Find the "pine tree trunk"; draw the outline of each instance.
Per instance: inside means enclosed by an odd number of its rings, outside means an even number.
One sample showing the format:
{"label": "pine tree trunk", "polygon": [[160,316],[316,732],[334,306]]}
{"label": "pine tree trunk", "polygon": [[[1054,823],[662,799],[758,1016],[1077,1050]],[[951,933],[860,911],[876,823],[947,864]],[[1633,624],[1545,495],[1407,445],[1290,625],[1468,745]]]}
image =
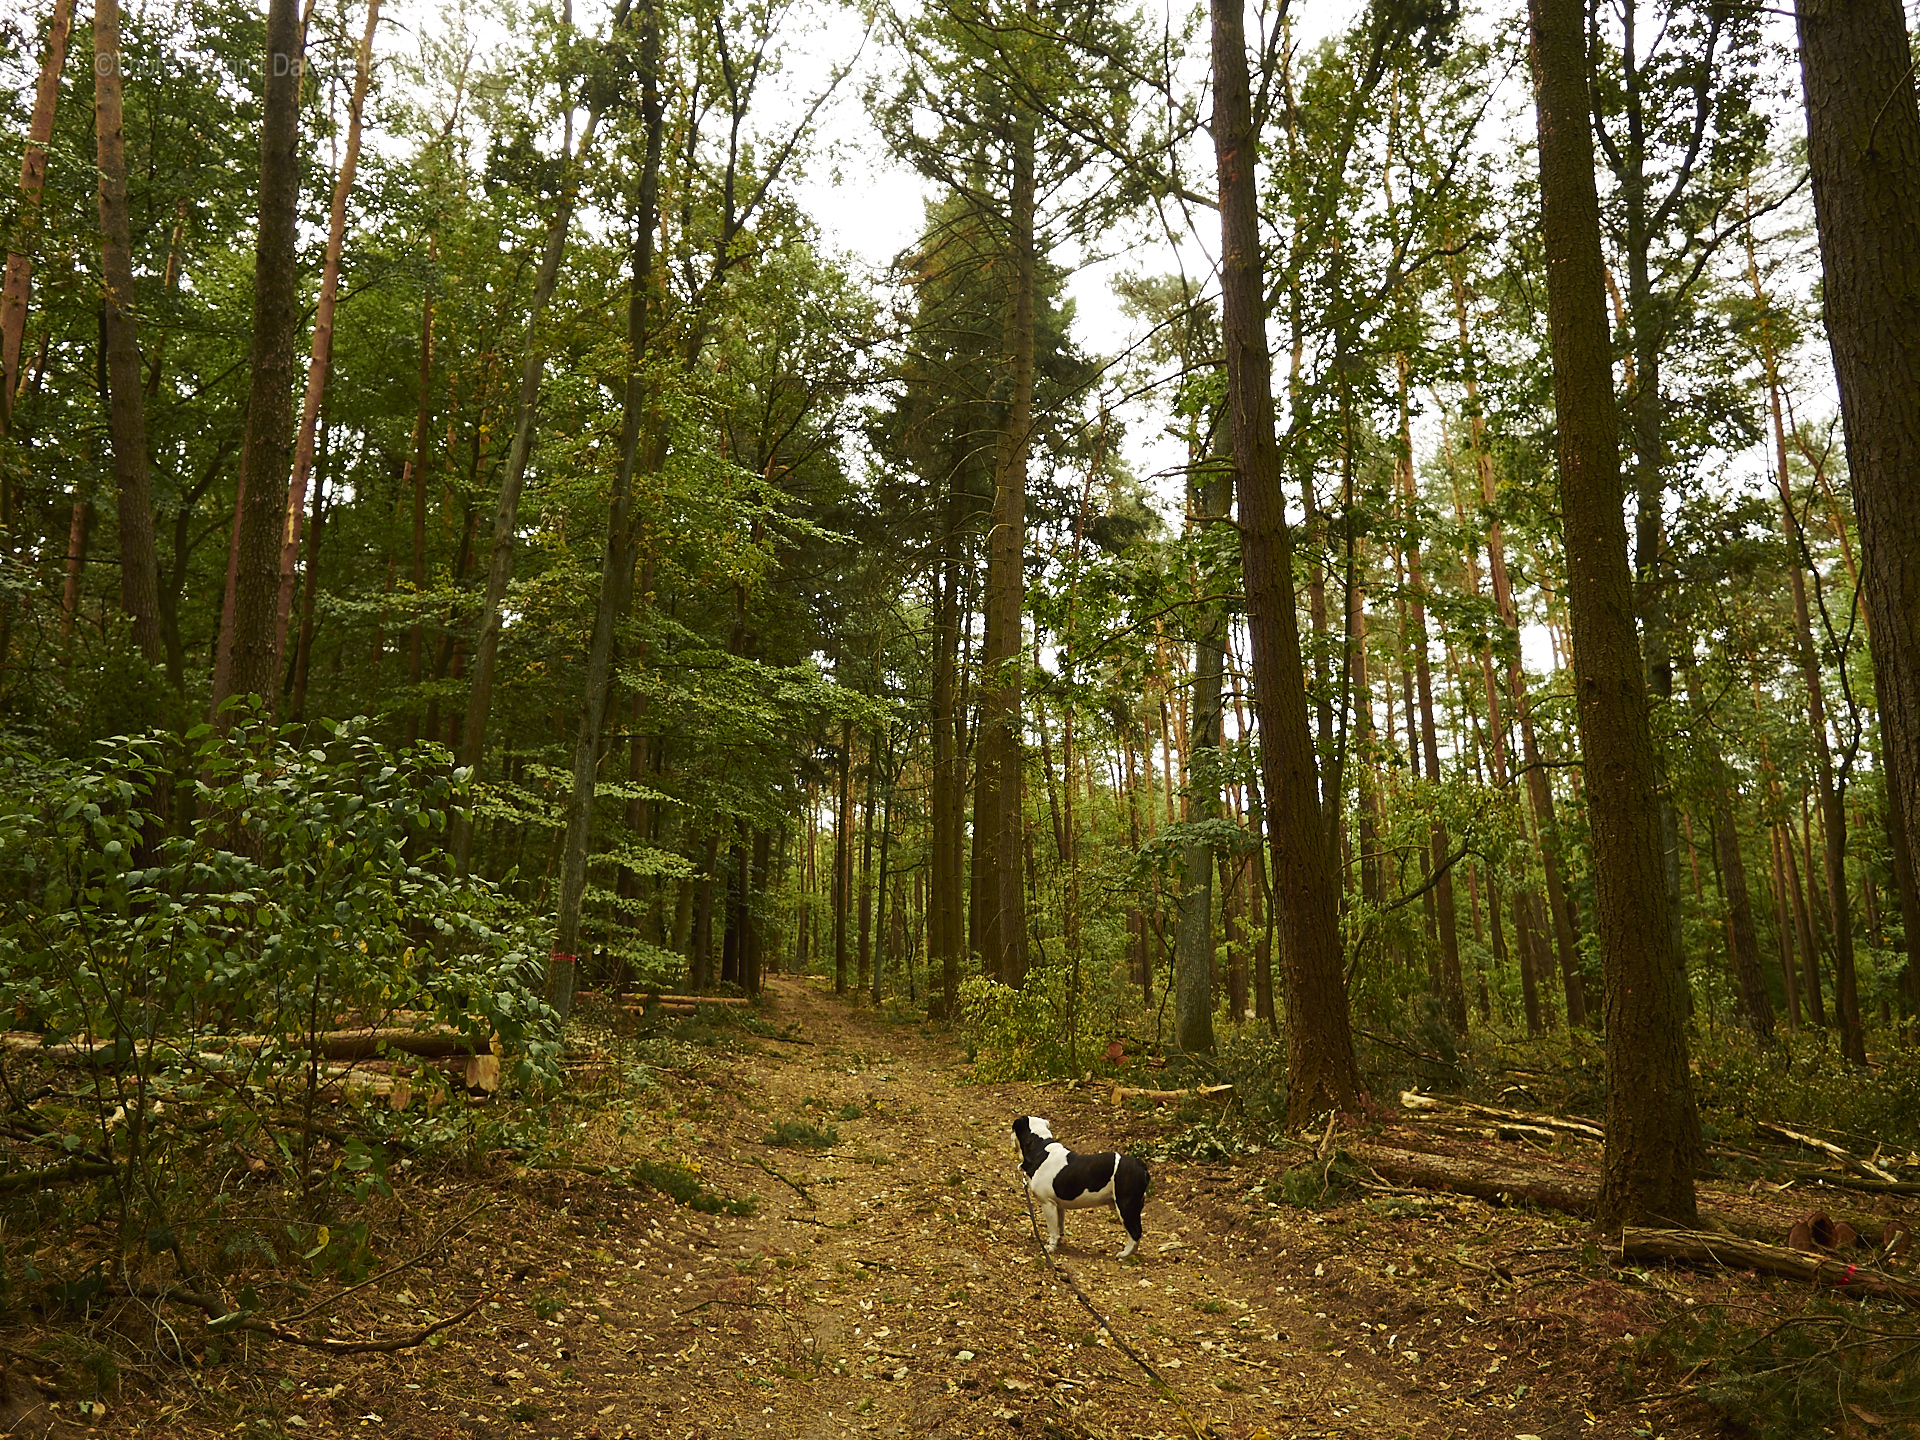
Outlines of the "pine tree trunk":
{"label": "pine tree trunk", "polygon": [[[1214,1046],[1212,879],[1217,857],[1212,844],[1196,841],[1183,846],[1183,881],[1174,966],[1175,1044],[1187,1053],[1212,1053]],[[1190,822],[1207,822],[1220,817],[1220,754],[1226,618],[1218,604],[1202,604],[1196,616],[1192,684],[1188,801]],[[1232,480],[1225,474],[1211,469],[1192,487],[1200,526],[1216,525],[1228,516]]]}
{"label": "pine tree trunk", "polygon": [[[1413,464],[1407,400],[1408,362],[1403,352],[1398,361],[1402,417],[1402,452],[1397,466],[1403,503],[1406,509],[1409,647],[1412,651],[1419,709],[1419,749],[1424,758],[1426,779],[1437,787],[1441,774],[1433,700],[1425,602],[1426,588],[1417,524],[1417,490]],[[1430,865],[1439,878],[1434,885],[1435,919],[1441,953],[1440,1000],[1453,1034],[1464,1037],[1469,1026],[1459,949],[1455,894],[1449,865],[1451,845],[1445,825],[1436,820],[1430,828]]]}
{"label": "pine tree trunk", "polygon": [[363,110],[371,74],[373,41],[378,21],[380,0],[369,0],[365,30],[358,50],[345,145],[332,199],[328,240],[318,295],[311,354],[286,500],[276,613],[274,651],[277,674],[289,624],[307,486],[313,467],[316,427],[329,373],[340,265],[343,251],[347,201],[351,193],[359,152]]}
{"label": "pine tree trunk", "polygon": [[994,495],[988,544],[988,571],[981,687],[979,752],[974,825],[976,864],[984,866],[975,883],[980,895],[978,948],[985,973],[1012,987],[1024,984],[1027,965],[1023,846],[1024,818],[1021,710],[1026,491],[1034,380],[1035,194],[1033,121],[1018,116],[1011,123],[1012,186],[1008,213],[1011,291],[1003,345],[1010,371],[1006,410],[996,445]]}
{"label": "pine tree trunk", "polygon": [[834,884],[832,902],[835,958],[835,994],[844,995],[848,988],[849,950],[849,911],[851,880],[851,753],[853,741],[852,721],[843,721],[834,839]]}
{"label": "pine tree trunk", "polygon": [[959,960],[964,944],[957,844],[957,813],[963,808],[955,727],[959,581],[957,556],[958,500],[949,495],[935,602],[934,669],[930,702],[933,755],[930,806],[929,966],[939,968],[939,999],[937,1009],[930,1003],[929,1012],[943,1018],[955,1016]]}
{"label": "pine tree trunk", "polygon": [[1902,0],[1795,0],[1808,128],[1808,156],[1822,260],[1824,313],[1838,384],[1860,546],[1884,756],[1909,840],[1920,833],[1920,481],[1920,192],[1920,104]]}
{"label": "pine tree trunk", "polygon": [[[31,120],[21,165],[20,198],[15,235],[21,248],[8,250],[3,288],[0,292],[0,435],[10,430],[13,403],[19,386],[20,359],[29,304],[33,257],[29,247],[36,241],[48,161],[48,148],[56,115],[60,76],[65,63],[73,16],[73,0],[56,0],[47,31]],[[1,520],[10,522],[12,495],[8,490]],[[0,484],[11,485],[11,475],[0,479]]]}
{"label": "pine tree trunk", "polygon": [[873,829],[877,776],[878,735],[868,736],[868,750],[863,789],[862,805],[856,966],[856,995],[864,995],[869,991],[873,976]]}
{"label": "pine tree trunk", "polygon": [[260,695],[271,708],[278,697],[278,669],[274,641],[284,523],[284,478],[289,472],[298,276],[295,249],[299,194],[299,94],[303,64],[301,24],[294,0],[269,0],[262,130],[262,154],[247,418],[241,452],[234,542],[230,565],[231,628],[220,646],[225,668],[217,668],[212,703],[216,718],[229,695]]}
{"label": "pine tree trunk", "polygon": [[1799,989],[1795,963],[1793,922],[1787,892],[1781,838],[1778,827],[1768,826],[1773,907],[1777,946],[1788,1010],[1788,1027],[1797,1033],[1802,1023]]}
{"label": "pine tree trunk", "polygon": [[1354,1055],[1338,924],[1338,882],[1321,805],[1293,586],[1293,541],[1284,510],[1265,326],[1266,305],[1255,190],[1256,137],[1252,120],[1241,0],[1211,0],[1211,57],[1215,97],[1213,123],[1222,217],[1222,326],[1256,710],[1261,734],[1262,776],[1274,870],[1274,901],[1282,921],[1288,1044],[1288,1119],[1296,1125],[1330,1109],[1356,1110],[1365,1094]]}
{"label": "pine tree trunk", "polygon": [[134,291],[122,121],[122,65],[118,0],[95,0],[95,114],[98,168],[98,203],[102,233],[103,312],[106,341],[112,463],[117,488],[122,608],[131,622],[132,638],[147,661],[157,666],[165,660],[159,612],[159,575],[150,484],[138,339],[133,315]]}
{"label": "pine tree trunk", "polygon": [[1598,925],[1605,981],[1607,1135],[1598,1208],[1604,1224],[1653,1223],[1692,1228],[1697,1217],[1693,1178],[1702,1148],[1688,1065],[1685,993],[1668,914],[1654,751],[1634,620],[1632,579],[1628,566],[1590,118],[1585,13],[1580,0],[1530,0],[1559,474],[1578,716],[1592,830]]}

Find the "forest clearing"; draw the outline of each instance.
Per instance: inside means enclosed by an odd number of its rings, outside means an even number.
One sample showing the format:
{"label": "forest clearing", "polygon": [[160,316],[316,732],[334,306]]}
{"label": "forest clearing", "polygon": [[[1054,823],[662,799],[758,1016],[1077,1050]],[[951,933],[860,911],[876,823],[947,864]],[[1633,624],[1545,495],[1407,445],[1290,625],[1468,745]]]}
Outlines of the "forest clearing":
{"label": "forest clearing", "polygon": [[[1920,62],[1907,0],[139,0],[9,0],[0,44],[0,1432],[196,1436],[827,1435],[1697,1437],[1758,1440],[1920,1435],[1914,1204],[1920,1175]],[[1120,1146],[1155,1175],[1137,1254],[1102,1210],[1074,1215],[1060,1265],[1041,1254],[1012,1161],[1135,1216],[1140,1166],[1070,1164],[1023,1115],[1090,1157]]]}
{"label": "forest clearing", "polygon": [[[1824,1279],[1750,1271],[1738,1254],[1686,1268],[1620,1252],[1591,1222],[1600,1146],[1577,1120],[1549,1133],[1492,1109],[1384,1111],[1278,1145],[1224,1099],[1114,1102],[1115,1087],[1142,1075],[1064,1083],[977,1083],[951,1036],[837,1001],[819,977],[771,976],[756,1024],[735,1010],[633,1025],[596,996],[575,1031],[595,1057],[574,1067],[542,1159],[501,1151],[417,1172],[353,1214],[379,1228],[379,1284],[345,1292],[308,1337],[335,1343],[402,1341],[432,1317],[467,1317],[400,1350],[333,1357],[287,1343],[168,1330],[179,1350],[131,1367],[99,1411],[56,1399],[167,1313],[107,1291],[65,1319],[0,1331],[13,1360],[1,1416],[21,1435],[265,1436],[387,1434],[427,1440],[884,1435],[1099,1437],[1605,1437],[1799,1433],[1796,1408],[1711,1367],[1712,1338],[1688,1329],[1694,1306],[1740,1316],[1749,1341],[1798,1324],[1868,1347],[1881,1343],[1875,1395],[1913,1402],[1911,1317],[1920,1285],[1901,1237],[1920,1219],[1920,1157],[1881,1157],[1906,1182],[1846,1189],[1850,1172],[1810,1149],[1724,1150],[1700,1188],[1706,1242],[1776,1251],[1810,1212],[1828,1213],[1862,1237],[1828,1252]],[[1110,1211],[1073,1215],[1055,1273],[1044,1260],[1007,1133],[1012,1115],[1044,1112],[1081,1150],[1110,1145],[1154,1157],[1143,1246],[1128,1263],[1113,1258],[1124,1235]],[[1415,1160],[1487,1182],[1489,1199],[1382,1179]],[[1791,1389],[1827,1386],[1818,1346],[1766,1354]],[[1845,1434],[1905,1434],[1907,1421],[1878,1398],[1839,1417]],[[1875,1275],[1893,1266],[1894,1296],[1829,1299],[1846,1272]],[[693,1190],[662,1191],[662,1159]]]}

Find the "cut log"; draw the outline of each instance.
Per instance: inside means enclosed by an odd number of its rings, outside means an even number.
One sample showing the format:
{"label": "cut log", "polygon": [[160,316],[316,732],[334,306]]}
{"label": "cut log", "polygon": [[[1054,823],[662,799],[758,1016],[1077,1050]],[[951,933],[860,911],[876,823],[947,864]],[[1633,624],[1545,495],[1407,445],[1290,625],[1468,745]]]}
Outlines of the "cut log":
{"label": "cut log", "polygon": [[1116,1106],[1132,1100],[1143,1100],[1155,1103],[1175,1103],[1191,1100],[1203,1103],[1224,1102],[1235,1092],[1231,1083],[1182,1089],[1168,1090],[1114,1086],[1112,1090],[1111,1103]]}
{"label": "cut log", "polygon": [[1503,1122],[1496,1125],[1495,1130],[1496,1137],[1501,1141],[1549,1146],[1564,1133],[1545,1127],[1530,1124],[1510,1123]]}
{"label": "cut log", "polygon": [[1573,1118],[1534,1114],[1457,1099],[1428,1096],[1409,1091],[1400,1095],[1402,1109],[1422,1114],[1434,1114],[1447,1108],[1477,1117],[1554,1131],[1596,1141],[1604,1141],[1605,1133],[1602,1127],[1594,1122]]}
{"label": "cut log", "polygon": [[0,1196],[47,1189],[57,1185],[110,1176],[118,1173],[119,1167],[109,1163],[83,1160],[76,1160],[45,1167],[0,1173]]}
{"label": "cut log", "polygon": [[1566,1176],[1547,1171],[1517,1170],[1505,1165],[1489,1165],[1463,1159],[1375,1146],[1350,1146],[1347,1153],[1372,1169],[1383,1179],[1398,1185],[1469,1195],[1498,1204],[1524,1203],[1568,1214],[1590,1215],[1594,1204],[1594,1193]]}
{"label": "cut log", "polygon": [[1801,1183],[1814,1183],[1834,1188],[1864,1193],[1909,1196],[1920,1195],[1920,1182],[1890,1182],[1830,1171],[1807,1169],[1799,1172],[1797,1178]]}
{"label": "cut log", "polygon": [[675,1006],[715,1005],[733,1007],[751,1006],[751,1000],[743,997],[722,997],[718,996],[636,993],[629,993],[619,997],[623,1003],[642,1005],[649,1008],[657,1004]]}
{"label": "cut log", "polygon": [[1622,1232],[1621,1259],[1658,1259],[1718,1268],[1742,1268],[1836,1289],[1851,1295],[1892,1300],[1920,1310],[1920,1284],[1827,1256],[1712,1233],[1627,1227]]}
{"label": "cut log", "polygon": [[[323,1032],[313,1038],[312,1053],[322,1060],[345,1061],[369,1059],[384,1050],[427,1058],[439,1058],[474,1053],[478,1042],[447,1025],[422,1029],[380,1028]],[[77,1062],[110,1062],[117,1049],[112,1041],[88,1037],[52,1045],[44,1044],[44,1036],[29,1032],[0,1032],[0,1045],[10,1052],[47,1060]],[[223,1050],[257,1051],[275,1045],[294,1050],[302,1049],[302,1037],[286,1037],[201,1035],[188,1039],[163,1039],[139,1044],[139,1053],[218,1055]]]}
{"label": "cut log", "polygon": [[1818,1151],[1837,1161],[1845,1168],[1870,1179],[1889,1184],[1899,1184],[1896,1176],[1867,1160],[1862,1159],[1827,1141],[1786,1128],[1762,1122],[1756,1122],[1755,1128],[1758,1133]]}

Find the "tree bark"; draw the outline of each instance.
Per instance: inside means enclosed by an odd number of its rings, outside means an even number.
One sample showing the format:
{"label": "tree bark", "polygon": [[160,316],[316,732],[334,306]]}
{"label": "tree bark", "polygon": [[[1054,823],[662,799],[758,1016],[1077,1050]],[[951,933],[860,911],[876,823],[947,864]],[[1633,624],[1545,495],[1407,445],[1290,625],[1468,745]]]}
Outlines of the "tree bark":
{"label": "tree bark", "polygon": [[877,733],[869,735],[861,809],[861,852],[859,873],[858,918],[856,957],[856,994],[866,995],[873,981],[873,832],[878,766],[878,737]]}
{"label": "tree bark", "polygon": [[[511,579],[519,502],[536,427],[536,416],[546,357],[545,314],[555,290],[580,183],[580,164],[590,148],[599,117],[598,106],[590,108],[576,151],[562,158],[563,183],[534,288],[516,405],[515,431],[497,495],[486,590],[477,623],[473,665],[459,761],[477,774],[484,756],[501,630],[501,607]],[[457,815],[453,830],[456,866],[463,875],[470,866],[472,842],[472,821]],[[617,13],[624,19],[625,5]]]}
{"label": "tree bark", "polygon": [[[1425,599],[1426,589],[1419,535],[1417,490],[1406,401],[1408,365],[1404,352],[1397,360],[1402,407],[1401,453],[1397,465],[1402,499],[1406,509],[1406,556],[1408,587],[1408,647],[1412,650],[1419,709],[1419,749],[1424,759],[1426,779],[1437,788],[1441,774],[1432,692]],[[1458,923],[1450,860],[1450,841],[1444,824],[1436,819],[1430,828],[1430,864],[1439,877],[1434,886],[1436,925],[1441,952],[1441,1002],[1449,1024],[1457,1037],[1468,1034],[1468,1016],[1458,942]],[[1409,750],[1416,742],[1410,737]]]}
{"label": "tree bark", "polygon": [[845,720],[842,727],[834,841],[834,877],[832,902],[835,962],[835,994],[844,995],[848,990],[849,948],[849,915],[851,880],[851,755],[853,740],[853,721]]}
{"label": "tree bark", "polygon": [[96,0],[94,28],[95,112],[98,170],[98,203],[102,232],[103,315],[106,341],[112,463],[117,487],[122,606],[131,623],[132,637],[146,660],[157,667],[165,661],[159,609],[159,577],[144,420],[144,400],[136,326],[132,311],[134,292],[122,122],[122,63],[118,0]]}
{"label": "tree bark", "polygon": [[1213,125],[1222,221],[1222,331],[1228,375],[1228,399],[1267,824],[1273,857],[1274,903],[1282,924],[1288,1044],[1288,1119],[1298,1125],[1329,1109],[1357,1110],[1365,1095],[1353,1049],[1338,920],[1338,878],[1321,809],[1293,587],[1293,540],[1284,510],[1265,325],[1266,306],[1255,191],[1256,138],[1252,122],[1242,0],[1211,0],[1211,58],[1215,95]]}
{"label": "tree bark", "polygon": [[1011,986],[1023,986],[1027,967],[1023,846],[1022,679],[1026,486],[1034,389],[1035,189],[1034,121],[1019,114],[1011,121],[1011,187],[1008,216],[1011,285],[1004,348],[1010,368],[1006,412],[997,440],[988,563],[975,811],[976,855],[987,867],[981,879],[983,933],[976,939],[984,972]]}
{"label": "tree bark", "polygon": [[1770,352],[1765,358],[1776,446],[1776,480],[1781,506],[1781,531],[1795,554],[1790,569],[1796,652],[1807,696],[1807,726],[1813,747],[1816,793],[1823,824],[1825,875],[1833,913],[1836,1018],[1840,1024],[1842,1053],[1857,1066],[1866,1064],[1864,1033],[1859,1010],[1850,906],[1845,871],[1846,817],[1832,759],[1820,662],[1813,641],[1803,561],[1810,560],[1793,507],[1778,384]]}
{"label": "tree bark", "polygon": [[365,31],[358,49],[345,144],[331,202],[328,241],[319,289],[309,365],[286,500],[274,637],[275,672],[284,651],[291,611],[307,485],[312,472],[317,424],[329,374],[340,266],[344,244],[346,209],[357,167],[365,100],[371,73],[373,44],[381,0],[369,0]]}
{"label": "tree bark", "polygon": [[269,0],[262,128],[262,154],[247,417],[241,452],[235,540],[230,567],[232,622],[220,648],[225,670],[217,667],[212,706],[218,724],[222,703],[231,695],[260,695],[271,709],[279,695],[275,631],[285,510],[282,477],[288,475],[293,421],[291,401],[297,309],[296,234],[299,192],[299,94],[303,69],[301,21],[294,0]]}
{"label": "tree bark", "polygon": [[[1212,844],[1194,840],[1183,846],[1183,881],[1174,968],[1175,1043],[1188,1053],[1212,1053],[1215,1043],[1214,1029],[1212,879],[1217,857]],[[1220,811],[1220,751],[1226,617],[1219,604],[1203,604],[1196,617],[1192,687],[1187,820],[1195,823],[1216,820]],[[1230,475],[1209,469],[1194,488],[1200,526],[1215,525],[1227,518],[1231,496]]]}
{"label": "tree bark", "polygon": [[1860,548],[1885,759],[1908,838],[1920,834],[1920,104],[1902,0],[1795,0],[1808,130],[1808,156],[1822,260],[1824,313],[1839,390]]}
{"label": "tree bark", "polygon": [[306,540],[307,550],[305,574],[301,597],[301,615],[295,651],[289,712],[294,719],[303,719],[308,684],[315,624],[315,597],[320,575],[319,564],[326,512],[325,499],[325,467],[315,477],[311,519],[307,527]]}
{"label": "tree bark", "polygon": [[939,1002],[928,1010],[945,1019],[956,1014],[959,959],[964,948],[961,870],[958,853],[964,790],[956,729],[956,679],[959,639],[958,495],[952,489],[958,478],[958,466],[950,476],[935,601],[934,668],[930,705],[933,757],[931,784],[931,870],[928,905],[929,965],[939,969]]}
{"label": "tree bark", "polygon": [[[73,0],[56,0],[48,26],[32,116],[21,165],[19,209],[16,236],[21,249],[8,249],[3,289],[0,293],[0,435],[10,430],[30,294],[33,257],[30,247],[36,239],[48,162],[48,148],[56,114],[60,76],[64,66],[72,26]],[[0,520],[11,519],[10,502]]]}
{"label": "tree bark", "polygon": [[1689,701],[1700,715],[1694,744],[1705,747],[1711,794],[1714,840],[1723,897],[1726,905],[1730,962],[1741,1016],[1755,1035],[1764,1040],[1771,1037],[1774,1022],[1770,998],[1766,989],[1736,817],[1734,785],[1718,743],[1706,728],[1709,722],[1702,709],[1697,667],[1689,663],[1686,670]]}
{"label": "tree bark", "polygon": [[[554,949],[558,956],[577,951],[582,898],[585,888],[603,723],[611,699],[615,623],[627,608],[636,558],[628,521],[635,470],[656,473],[664,461],[668,431],[648,381],[645,361],[656,313],[655,238],[663,141],[663,110],[658,81],[660,27],[658,5],[646,3],[640,24],[639,62],[642,84],[643,159],[634,220],[627,316],[628,368],[623,397],[621,451],[611,496],[602,570],[588,649],[588,659],[574,759]],[[571,1011],[573,967],[565,964],[549,977],[548,995],[563,1018]],[[739,650],[741,627],[737,624],[731,650]],[[748,877],[736,873],[733,884],[744,887]]]}
{"label": "tree bark", "polygon": [[1593,837],[1596,899],[1604,975],[1608,1114],[1599,1214],[1609,1227],[1649,1220],[1692,1227],[1696,1214],[1693,1175],[1702,1147],[1688,1068],[1685,995],[1667,911],[1664,855],[1646,685],[1634,628],[1634,594],[1628,563],[1587,86],[1586,29],[1582,0],[1529,0],[1560,484],[1579,727]]}

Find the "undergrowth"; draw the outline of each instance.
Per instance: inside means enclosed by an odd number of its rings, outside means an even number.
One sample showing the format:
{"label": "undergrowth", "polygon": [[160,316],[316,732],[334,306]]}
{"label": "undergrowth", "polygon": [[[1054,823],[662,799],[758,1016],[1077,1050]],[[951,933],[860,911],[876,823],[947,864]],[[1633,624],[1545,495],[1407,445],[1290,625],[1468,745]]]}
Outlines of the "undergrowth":
{"label": "undergrowth", "polygon": [[722,1196],[709,1189],[698,1175],[685,1167],[666,1162],[659,1162],[642,1159],[631,1165],[634,1180],[700,1213],[745,1216],[753,1214],[758,1205],[755,1197],[738,1198]]}
{"label": "undergrowth", "polygon": [[[1640,1344],[1623,1363],[1631,1372],[1655,1366],[1667,1378],[1682,1376],[1687,1391],[1760,1440],[1791,1440],[1832,1430],[1854,1434],[1862,1423],[1878,1434],[1904,1434],[1920,1422],[1920,1326],[1853,1305],[1812,1298],[1801,1312],[1762,1324],[1722,1306],[1689,1307]],[[1635,1381],[1654,1378],[1632,1373]]]}
{"label": "undergrowth", "polygon": [[825,1149],[831,1148],[841,1143],[838,1128],[830,1125],[823,1128],[806,1121],[794,1120],[777,1121],[760,1142],[764,1144],[788,1148]]}

